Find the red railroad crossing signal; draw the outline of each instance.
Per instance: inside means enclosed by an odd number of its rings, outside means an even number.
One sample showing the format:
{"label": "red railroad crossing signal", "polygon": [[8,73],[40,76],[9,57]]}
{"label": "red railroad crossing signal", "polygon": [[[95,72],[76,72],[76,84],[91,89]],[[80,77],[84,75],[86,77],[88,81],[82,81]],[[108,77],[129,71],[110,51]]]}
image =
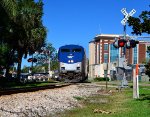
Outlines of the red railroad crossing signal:
{"label": "red railroad crossing signal", "polygon": [[131,40],[119,39],[115,39],[115,42],[113,44],[115,48],[124,47],[126,47],[128,49],[136,47],[136,45],[140,42],[136,40]]}

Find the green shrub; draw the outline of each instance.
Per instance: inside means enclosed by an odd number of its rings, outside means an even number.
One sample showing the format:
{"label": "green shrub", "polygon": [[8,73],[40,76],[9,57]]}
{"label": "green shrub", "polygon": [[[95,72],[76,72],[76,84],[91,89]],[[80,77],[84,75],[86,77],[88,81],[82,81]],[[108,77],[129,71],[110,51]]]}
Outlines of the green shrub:
{"label": "green shrub", "polygon": [[0,77],[0,87],[4,87],[7,82],[7,79],[4,77]]}
{"label": "green shrub", "polygon": [[109,80],[109,78],[107,77],[97,77],[93,79],[95,80],[93,81],[97,81],[95,82],[100,81],[106,81],[106,78],[108,82]]}
{"label": "green shrub", "polygon": [[84,98],[79,96],[75,96],[72,98],[75,98],[77,100],[83,100]]}

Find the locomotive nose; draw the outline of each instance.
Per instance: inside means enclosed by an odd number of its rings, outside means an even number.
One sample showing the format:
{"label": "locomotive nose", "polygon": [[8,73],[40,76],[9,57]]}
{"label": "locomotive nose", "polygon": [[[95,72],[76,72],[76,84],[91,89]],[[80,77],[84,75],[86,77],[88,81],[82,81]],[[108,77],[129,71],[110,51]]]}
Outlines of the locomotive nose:
{"label": "locomotive nose", "polygon": [[74,54],[73,53],[69,53],[69,56],[73,56]]}
{"label": "locomotive nose", "polygon": [[70,59],[72,59],[74,57],[73,54],[69,54],[67,57]]}

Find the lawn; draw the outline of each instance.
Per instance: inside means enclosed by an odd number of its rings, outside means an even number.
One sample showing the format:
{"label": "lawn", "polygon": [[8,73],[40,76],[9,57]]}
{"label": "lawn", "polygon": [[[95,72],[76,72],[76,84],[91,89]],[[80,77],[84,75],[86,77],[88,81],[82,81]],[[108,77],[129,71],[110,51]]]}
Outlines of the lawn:
{"label": "lawn", "polygon": [[65,113],[61,114],[61,117],[150,117],[150,85],[144,85],[144,83],[141,83],[140,86],[140,98],[138,99],[133,99],[133,89],[131,88],[126,88],[119,92],[114,88],[108,89],[112,91],[111,93],[106,93],[109,91],[102,91],[105,93],[100,93],[87,98],[77,97],[74,98],[79,101],[82,105],[82,107],[67,111]]}

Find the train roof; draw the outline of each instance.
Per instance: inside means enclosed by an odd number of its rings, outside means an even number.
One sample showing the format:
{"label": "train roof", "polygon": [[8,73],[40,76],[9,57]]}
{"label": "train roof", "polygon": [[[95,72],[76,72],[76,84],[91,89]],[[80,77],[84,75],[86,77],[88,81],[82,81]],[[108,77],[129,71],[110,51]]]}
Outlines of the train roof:
{"label": "train roof", "polygon": [[85,49],[83,47],[79,45],[69,44],[70,45],[66,45],[59,47],[62,48],[76,48],[77,47]]}

